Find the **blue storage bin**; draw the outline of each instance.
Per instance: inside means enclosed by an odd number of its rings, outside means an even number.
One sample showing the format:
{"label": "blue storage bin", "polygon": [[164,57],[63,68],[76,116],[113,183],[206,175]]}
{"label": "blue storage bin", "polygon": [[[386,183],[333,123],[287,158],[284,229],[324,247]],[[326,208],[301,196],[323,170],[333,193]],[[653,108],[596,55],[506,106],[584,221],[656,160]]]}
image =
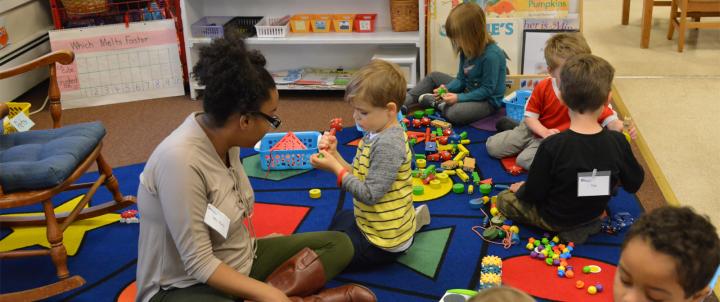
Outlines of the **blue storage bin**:
{"label": "blue storage bin", "polygon": [[532,91],[528,90],[515,90],[514,95],[510,95],[503,100],[506,106],[506,115],[511,119],[515,121],[519,122],[523,119],[525,110],[525,106],[528,100],[531,95]]}
{"label": "blue storage bin", "polygon": [[310,162],[311,155],[319,152],[317,147],[321,133],[314,131],[306,131],[302,132],[293,132],[298,138],[308,149],[302,150],[280,150],[270,151],[271,148],[284,137],[288,133],[269,133],[264,136],[260,142],[259,146],[254,149],[259,152],[260,156],[261,169],[266,170],[279,170],[302,169],[304,170],[313,168]]}

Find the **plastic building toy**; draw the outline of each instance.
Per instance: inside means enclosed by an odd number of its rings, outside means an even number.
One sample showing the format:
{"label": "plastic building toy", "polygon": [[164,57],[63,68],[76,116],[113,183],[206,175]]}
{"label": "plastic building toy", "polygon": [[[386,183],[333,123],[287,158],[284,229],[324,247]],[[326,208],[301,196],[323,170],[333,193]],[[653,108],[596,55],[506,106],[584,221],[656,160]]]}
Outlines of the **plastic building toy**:
{"label": "plastic building toy", "polygon": [[430,126],[431,122],[430,118],[426,117],[422,117],[420,121],[421,121],[421,125],[424,126]]}
{"label": "plastic building toy", "polygon": [[412,127],[415,128],[420,128],[421,126],[421,120],[419,119],[413,119],[412,122]]}
{"label": "plastic building toy", "polygon": [[440,157],[440,160],[444,161],[451,160],[452,158],[452,154],[448,151],[441,151],[438,153]]}
{"label": "plastic building toy", "polygon": [[424,111],[426,116],[429,117],[435,113],[435,109],[433,108],[426,108]]}
{"label": "plastic building toy", "polygon": [[480,187],[480,192],[484,195],[489,195],[492,190],[492,186],[488,184],[481,184]]}
{"label": "plastic building toy", "polygon": [[469,178],[469,176],[461,169],[456,169],[455,171],[457,176],[464,182],[468,182]]}
{"label": "plastic building toy", "polygon": [[448,129],[452,127],[453,126],[449,123],[445,121],[441,121],[436,119],[430,122],[433,127],[440,127],[438,128]]}
{"label": "plastic building toy", "polygon": [[424,193],[424,187],[422,186],[413,186],[413,195],[418,195],[416,196],[423,195]]}
{"label": "plastic building toy", "polygon": [[448,136],[449,138],[450,134],[451,136],[453,132],[451,128],[444,128],[442,134],[443,132],[443,136]]}
{"label": "plastic building toy", "polygon": [[473,171],[471,175],[472,179],[473,179],[473,183],[480,185],[481,183],[479,175],[476,171]]}
{"label": "plastic building toy", "polygon": [[[497,287],[501,286],[502,280],[501,278],[502,274],[502,261],[499,257],[495,256],[484,256],[481,262],[481,271],[479,289],[481,290],[493,287]],[[488,235],[492,236],[489,231],[497,231],[494,229],[487,228],[483,234],[488,231]]]}
{"label": "plastic building toy", "polygon": [[472,209],[481,209],[484,203],[482,199],[483,198],[475,198],[468,201],[471,208]]}
{"label": "plastic building toy", "polygon": [[446,136],[440,136],[437,138],[437,142],[441,144],[442,145],[447,145],[448,143],[449,138]]}
{"label": "plastic building toy", "polygon": [[465,157],[463,161],[463,170],[467,172],[473,172],[475,168],[475,159],[470,157]]}
{"label": "plastic building toy", "polygon": [[340,118],[335,118],[330,121],[330,134],[334,136],[335,135],[337,131],[342,131],[343,126],[342,123],[342,119]]}
{"label": "plastic building toy", "polygon": [[509,173],[514,176],[516,176],[524,172],[525,170],[521,167],[516,164],[516,157],[508,157],[501,159],[501,163],[505,170]]}
{"label": "plastic building toy", "polygon": [[139,218],[138,211],[136,210],[125,210],[127,211],[123,211],[120,215],[121,216],[120,221],[121,223],[125,223],[129,224],[134,223],[139,223]]}
{"label": "plastic building toy", "polygon": [[449,181],[449,175],[444,172],[440,173],[436,173],[436,179],[440,181],[441,183],[445,183]]}
{"label": "plastic building toy", "polygon": [[441,165],[442,168],[446,170],[451,170],[457,168],[458,164],[457,162],[452,160],[450,160],[443,162]]}
{"label": "plastic building toy", "polygon": [[474,191],[474,187],[471,183],[468,187],[467,191],[468,195],[472,195]]}
{"label": "plastic building toy", "polygon": [[416,119],[421,119],[425,114],[425,112],[421,110],[420,110],[413,112],[413,117]]}
{"label": "plastic building toy", "polygon": [[453,184],[452,189],[453,192],[457,194],[462,194],[465,190],[465,188],[463,184],[457,183],[458,184]]}
{"label": "plastic building toy", "polygon": [[309,190],[309,197],[313,199],[317,199],[321,198],[321,190],[316,188],[314,189]]}
{"label": "plastic building toy", "polygon": [[443,86],[439,86],[437,90],[437,94],[441,97],[442,97],[448,92],[447,89]]}
{"label": "plastic building toy", "polygon": [[601,230],[606,233],[611,234],[615,234],[621,231],[630,226],[634,223],[634,219],[630,213],[626,212],[622,212],[615,214],[612,218],[606,217],[603,221],[601,225]]}
{"label": "plastic building toy", "polygon": [[426,142],[425,145],[425,151],[426,155],[430,154],[438,152],[437,151],[437,144],[434,142]]}
{"label": "plastic building toy", "polygon": [[437,179],[434,179],[430,181],[430,187],[434,189],[439,189],[441,184],[441,181]]}
{"label": "plastic building toy", "polygon": [[419,168],[425,168],[426,166],[426,160],[424,159],[417,159],[416,162],[416,166]]}

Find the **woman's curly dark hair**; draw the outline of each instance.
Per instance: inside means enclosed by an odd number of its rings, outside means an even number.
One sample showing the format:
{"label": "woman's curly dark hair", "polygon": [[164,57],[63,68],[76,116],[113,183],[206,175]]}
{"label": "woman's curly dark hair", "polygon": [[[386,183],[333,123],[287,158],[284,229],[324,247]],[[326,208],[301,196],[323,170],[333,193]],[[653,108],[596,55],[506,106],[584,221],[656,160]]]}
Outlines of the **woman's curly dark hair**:
{"label": "woman's curly dark hair", "polygon": [[679,282],[685,293],[685,299],[701,290],[709,284],[720,263],[720,239],[717,234],[716,230],[707,217],[696,214],[690,207],[676,207],[666,206],[654,210],[641,216],[632,226],[625,237],[622,247],[623,250],[631,239],[638,237],[649,243],[654,250],[667,255],[675,259],[675,266]]}
{"label": "woman's curly dark hair", "polygon": [[231,114],[238,113],[243,114],[258,111],[263,103],[270,99],[270,91],[276,88],[273,78],[265,68],[266,61],[263,55],[257,51],[247,49],[241,36],[231,34],[224,38],[216,39],[209,45],[200,49],[200,59],[193,68],[193,76],[200,84],[205,86],[203,97],[203,110],[212,117],[215,126],[223,126]]}

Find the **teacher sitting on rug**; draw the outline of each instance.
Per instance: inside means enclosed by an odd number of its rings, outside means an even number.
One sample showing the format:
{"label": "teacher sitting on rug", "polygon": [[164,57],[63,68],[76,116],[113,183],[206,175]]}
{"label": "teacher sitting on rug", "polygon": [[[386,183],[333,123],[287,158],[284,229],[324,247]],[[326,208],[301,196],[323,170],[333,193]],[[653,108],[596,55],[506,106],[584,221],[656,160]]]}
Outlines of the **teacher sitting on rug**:
{"label": "teacher sitting on rug", "polygon": [[200,50],[200,60],[193,69],[194,76],[205,89],[202,112],[193,113],[154,150],[140,176],[141,183],[138,192],[138,204],[141,215],[137,271],[137,301],[232,301],[239,300],[268,301],[376,301],[372,291],[358,285],[347,285],[318,292],[326,283],[346,267],[354,252],[349,238],[341,232],[320,232],[256,239],[252,226],[254,193],[240,160],[240,147],[251,147],[269,131],[280,126],[280,119],[275,115],[279,96],[272,77],[264,67],[265,59],[259,52],[247,51],[242,38],[215,39],[212,44]]}

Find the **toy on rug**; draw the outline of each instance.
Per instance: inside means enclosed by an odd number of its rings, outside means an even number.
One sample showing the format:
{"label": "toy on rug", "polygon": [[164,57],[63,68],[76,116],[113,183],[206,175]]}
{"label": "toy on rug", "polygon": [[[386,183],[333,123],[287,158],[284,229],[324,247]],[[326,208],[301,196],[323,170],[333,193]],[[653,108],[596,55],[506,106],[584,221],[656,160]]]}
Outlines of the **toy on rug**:
{"label": "toy on rug", "polygon": [[121,223],[125,223],[129,224],[134,223],[139,223],[139,214],[137,210],[125,210],[127,211],[123,211],[120,215],[121,216],[120,221]]}
{"label": "toy on rug", "polygon": [[502,282],[502,260],[497,256],[490,255],[482,258],[481,265],[481,270],[480,281],[478,289],[481,290],[489,288],[501,286]]}
{"label": "toy on rug", "polygon": [[516,176],[526,171],[521,167],[516,164],[516,157],[507,157],[502,159],[501,158],[501,163],[504,169],[510,174],[514,176]]}
{"label": "toy on rug", "polygon": [[446,291],[446,293],[441,297],[440,302],[463,302],[467,301],[471,298],[478,294],[478,292],[473,290],[463,289],[451,289]]}
{"label": "toy on rug", "polygon": [[612,235],[620,232],[627,227],[631,226],[634,222],[634,218],[632,216],[629,212],[622,212],[615,214],[612,218],[608,216],[603,219],[601,226],[601,230],[606,233]]}

